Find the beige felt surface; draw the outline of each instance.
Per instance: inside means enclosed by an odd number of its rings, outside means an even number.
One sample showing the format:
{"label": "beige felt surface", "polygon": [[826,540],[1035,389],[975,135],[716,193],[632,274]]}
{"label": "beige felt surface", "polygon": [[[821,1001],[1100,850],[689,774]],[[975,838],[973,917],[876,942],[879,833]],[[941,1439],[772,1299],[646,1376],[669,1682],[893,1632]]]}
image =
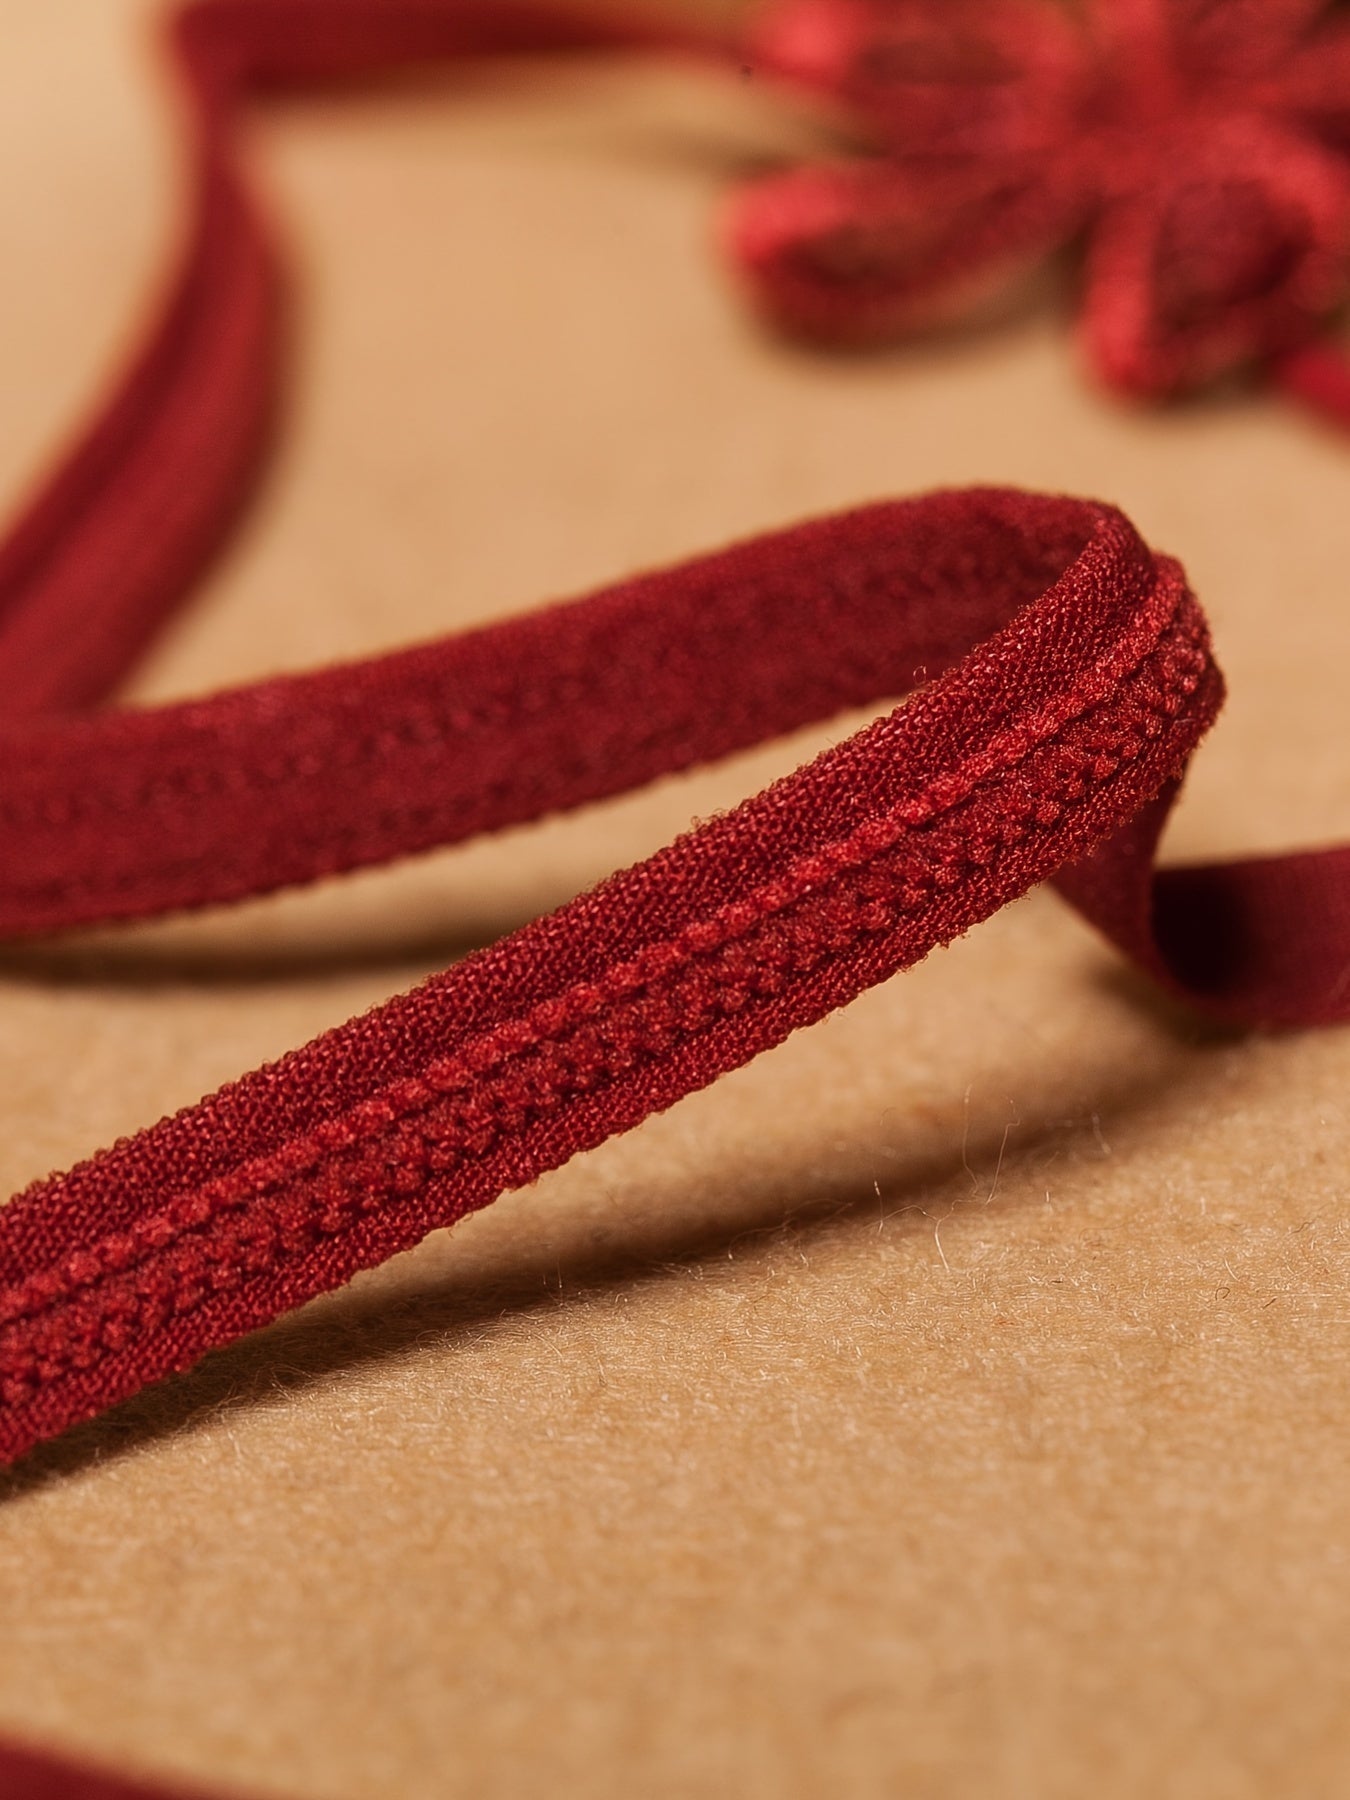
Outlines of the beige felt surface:
{"label": "beige felt surface", "polygon": [[[1158,1003],[1050,897],[1034,896],[953,949],[704,1094],[0,1479],[0,1729],[252,1793],[318,1800],[723,1796],[1229,1800],[1350,1793],[1350,1275],[1346,1034],[1228,1042]],[[627,68],[432,81],[260,119],[252,148],[296,249],[303,319],[291,432],[265,500],[231,558],[145,670],[137,693],[163,697],[441,632],[822,508],[941,483],[991,479],[1105,495],[1186,562],[1211,612],[1235,698],[1197,767],[1174,847],[1205,852],[1350,835],[1350,760],[1344,741],[1350,446],[1253,396],[1167,415],[1125,412],[1082,382],[1053,300],[987,332],[880,359],[819,359],[767,342],[739,310],[708,248],[711,210],[730,175],[803,135],[743,85]],[[0,1184],[6,1193],[377,1000],[662,841],[803,754],[805,739],[564,823],[231,913],[0,954]],[[173,230],[172,117],[134,0],[0,3],[0,485],[16,496],[125,341]]]}

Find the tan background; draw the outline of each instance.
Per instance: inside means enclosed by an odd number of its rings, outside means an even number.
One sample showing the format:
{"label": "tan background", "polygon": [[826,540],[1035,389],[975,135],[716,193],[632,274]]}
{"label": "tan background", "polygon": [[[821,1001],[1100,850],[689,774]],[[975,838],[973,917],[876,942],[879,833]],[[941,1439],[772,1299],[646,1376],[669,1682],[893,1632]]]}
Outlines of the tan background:
{"label": "tan background", "polygon": [[[1050,897],[1035,895],[952,950],[649,1125],[0,1480],[0,1727],[130,1763],[304,1800],[526,1796],[1310,1797],[1350,1794],[1350,1265],[1346,1238],[1347,1036],[1225,1042],[1159,1004]],[[816,358],[765,341],[737,306],[707,244],[713,205],[731,174],[803,135],[742,84],[627,68],[446,81],[268,116],[253,146],[298,261],[302,327],[291,437],[262,507],[196,610],[163,642],[137,692],[161,697],[441,632],[819,509],[950,481],[1003,480],[1111,497],[1187,564],[1210,609],[1236,698],[1198,766],[1174,845],[1199,852],[1350,835],[1350,758],[1344,741],[1350,445],[1251,396],[1168,415],[1125,412],[1083,382],[1053,302],[981,335],[858,362]],[[729,802],[802,753],[806,740],[572,821],[228,914],[0,954],[0,1185],[6,1193],[384,996]],[[137,0],[0,2],[0,487],[14,497],[90,396],[141,310],[174,228],[173,121]]]}

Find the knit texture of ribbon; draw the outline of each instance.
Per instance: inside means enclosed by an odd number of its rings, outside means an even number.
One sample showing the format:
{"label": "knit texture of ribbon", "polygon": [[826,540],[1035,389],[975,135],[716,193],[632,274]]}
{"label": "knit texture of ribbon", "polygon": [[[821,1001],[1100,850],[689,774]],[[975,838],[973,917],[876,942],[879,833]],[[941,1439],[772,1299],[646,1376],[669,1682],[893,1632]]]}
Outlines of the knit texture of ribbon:
{"label": "knit texture of ribbon", "polygon": [[[591,801],[912,686],[916,668],[942,671],[889,716],[725,817],[417,989],[0,1209],[0,1457],[24,1450],[641,1120],[916,960],[1051,875],[1078,907],[1157,979],[1224,1020],[1273,1026],[1320,1022],[1350,1014],[1350,859],[1340,850],[1153,875],[1153,847],[1186,761],[1221,700],[1203,620],[1179,573],[1108,506],[996,491],[940,494],[805,525],[547,611],[380,659],[146,712],[99,707],[208,557],[245,496],[267,435],[275,382],[276,269],[268,237],[233,162],[232,126],[248,95],[350,76],[419,57],[659,47],[735,60],[741,49],[466,0],[205,0],[178,17],[172,39],[193,109],[194,224],[163,315],[114,400],[0,546],[0,929],[14,936],[211,904],[377,862]],[[1022,46],[1058,95],[1072,70],[1048,35]],[[1019,98],[992,115],[1036,135]]]}

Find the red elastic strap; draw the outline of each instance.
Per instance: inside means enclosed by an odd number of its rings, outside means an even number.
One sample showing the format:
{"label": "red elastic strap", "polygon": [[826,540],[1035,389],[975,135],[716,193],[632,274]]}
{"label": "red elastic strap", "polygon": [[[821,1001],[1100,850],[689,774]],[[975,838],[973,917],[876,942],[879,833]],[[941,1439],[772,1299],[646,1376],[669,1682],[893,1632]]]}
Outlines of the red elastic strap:
{"label": "red elastic strap", "polygon": [[180,17],[173,37],[195,106],[197,223],[160,327],[105,415],[0,550],[0,929],[16,935],[216,903],[384,860],[594,800],[931,679],[907,705],[746,804],[500,944],[65,1175],[40,1182],[0,1212],[0,1455],[8,1459],[686,1095],[959,934],[1047,876],[1158,980],[1233,1022],[1290,1025],[1350,1016],[1350,859],[1344,850],[1152,875],[1153,846],[1186,760],[1221,700],[1202,618],[1174,563],[1154,555],[1111,507],[995,491],[941,494],[805,525],[553,610],[391,656],[150,711],[92,711],[189,584],[247,490],[273,404],[277,283],[263,228],[231,162],[231,121],[248,91],[345,77],[415,56],[575,49],[652,39],[493,4],[208,0]]}
{"label": "red elastic strap", "polygon": [[[248,493],[274,412],[279,294],[275,258],[231,158],[231,123],[248,92],[351,77],[410,58],[660,45],[735,56],[735,49],[466,0],[207,0],[179,17],[173,39],[194,109],[195,223],[159,323],[111,404],[0,547],[0,930],[17,935],[217,903],[445,843],[615,793],[929,679],[909,703],[746,804],[512,937],[0,1209],[0,1457],[7,1459],[643,1119],[923,956],[1048,876],[1141,966],[1214,1016],[1241,1024],[1296,1025],[1350,1017],[1350,850],[1153,873],[1154,846],[1187,760],[1222,698],[1202,617],[1175,564],[1151,553],[1112,507],[998,491],[939,494],[807,524],[552,610],[392,656],[151,711],[95,711],[199,572]],[[0,1788],[10,1800],[148,1800],[141,1787],[0,1748]],[[1336,390],[1327,358],[1306,350],[1283,367],[1291,387]],[[1016,215],[1029,243],[1042,228],[1034,209]]]}
{"label": "red elastic strap", "polygon": [[178,18],[174,40],[196,107],[198,220],[162,325],[115,402],[0,552],[0,675],[10,720],[0,740],[0,928],[14,935],[206,905],[385,860],[599,798],[912,686],[917,670],[947,669],[904,708],[723,819],[448,973],[69,1173],[37,1184],[0,1213],[0,1455],[11,1457],[674,1101],[911,962],[1054,872],[1074,901],[1136,959],[1225,1018],[1287,1024],[1344,1015],[1345,856],[1288,858],[1151,878],[1152,849],[1176,779],[1220,699],[1203,625],[1174,565],[1153,556],[1111,508],[1002,493],[940,495],[811,524],[536,615],[400,654],[156,710],[79,712],[118,679],[155,623],[180,599],[245,491],[272,403],[277,282],[261,224],[230,160],[231,119],[247,91],[345,76],[416,56],[591,47],[622,34],[497,5],[211,0]]}

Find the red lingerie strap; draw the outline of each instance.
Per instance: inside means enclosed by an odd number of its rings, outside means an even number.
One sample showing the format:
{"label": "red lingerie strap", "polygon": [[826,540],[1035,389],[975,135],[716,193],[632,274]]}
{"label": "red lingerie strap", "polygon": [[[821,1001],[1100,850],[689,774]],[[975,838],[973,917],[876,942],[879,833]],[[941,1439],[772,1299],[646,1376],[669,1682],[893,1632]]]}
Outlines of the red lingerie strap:
{"label": "red lingerie strap", "polygon": [[[160,620],[180,602],[245,496],[265,442],[275,388],[277,279],[265,232],[231,162],[231,117],[248,92],[349,76],[412,57],[654,44],[655,36],[466,0],[207,0],[179,18],[174,40],[194,105],[194,229],[158,326],[112,403],[0,547],[0,929],[16,935],[218,902],[406,854],[613,793],[912,685],[919,668],[942,671],[908,704],[744,805],[524,931],[0,1209],[0,1457],[25,1449],[658,1110],[952,938],[1046,876],[1160,982],[1228,1021],[1291,1026],[1350,1017],[1350,852],[1339,850],[1152,874],[1153,848],[1186,761],[1222,697],[1202,618],[1179,573],[1108,506],[996,491],[941,494],[801,526],[574,603],[405,653],[149,712],[87,711],[112,691]],[[138,1787],[0,1748],[0,1789],[12,1800],[144,1800]],[[1289,381],[1350,394],[1331,353],[1312,346],[1285,365]]]}
{"label": "red lingerie strap", "polygon": [[808,524],[574,603],[408,652],[150,711],[80,710],[109,691],[158,619],[179,600],[245,490],[271,403],[276,285],[263,230],[231,164],[231,117],[247,91],[341,76],[417,55],[587,46],[621,34],[466,0],[208,0],[180,17],[174,39],[194,98],[199,216],[161,327],[108,412],[16,528],[0,560],[0,679],[8,709],[0,744],[0,929],[17,935],[219,902],[395,857],[596,799],[909,687],[918,668],[945,670],[908,705],[725,817],[447,973],[64,1175],[40,1182],[0,1212],[0,1456],[8,1459],[662,1108],[960,933],[1048,875],[1135,960],[1221,1018],[1270,1024],[1316,1023],[1350,1014],[1350,855],[1342,851],[1151,875],[1153,847],[1180,771],[1221,697],[1202,620],[1174,564],[1154,556],[1112,508],[1008,493],[943,494]]}

